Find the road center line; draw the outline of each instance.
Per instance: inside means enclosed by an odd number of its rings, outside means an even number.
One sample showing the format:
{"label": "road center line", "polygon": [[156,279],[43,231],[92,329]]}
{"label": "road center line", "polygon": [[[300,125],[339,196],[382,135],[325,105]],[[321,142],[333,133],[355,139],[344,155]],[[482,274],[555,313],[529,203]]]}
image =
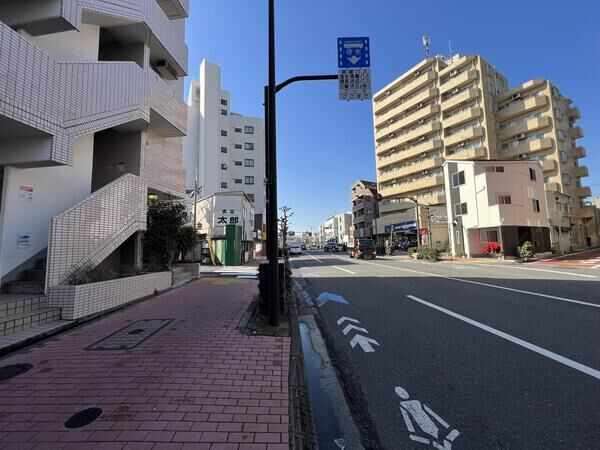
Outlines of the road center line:
{"label": "road center line", "polygon": [[315,257],[308,253],[305,253],[306,255],[320,263],[321,263],[323,262],[319,259]]}
{"label": "road center line", "polygon": [[349,270],[336,266],[334,266],[332,267],[342,271],[352,274],[354,274],[356,273]]}
{"label": "road center line", "polygon": [[596,304],[579,300],[567,298],[545,294],[502,286],[496,285],[453,277],[438,274],[423,272],[415,270],[375,263],[363,262],[363,264],[369,264],[387,268],[399,270],[418,274],[441,278],[465,283],[488,287],[535,296],[571,303],[584,305],[596,308],[600,308],[600,304]]}
{"label": "road center line", "polygon": [[424,300],[412,295],[406,295],[410,299],[467,323],[495,335],[534,352],[572,368],[600,380],[600,371],[584,365],[575,361],[518,338],[459,314]]}

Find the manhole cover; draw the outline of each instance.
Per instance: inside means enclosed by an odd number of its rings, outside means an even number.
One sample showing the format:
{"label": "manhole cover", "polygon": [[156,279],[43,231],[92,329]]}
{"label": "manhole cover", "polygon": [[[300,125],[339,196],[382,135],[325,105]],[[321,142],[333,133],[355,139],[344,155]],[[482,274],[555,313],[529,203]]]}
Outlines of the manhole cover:
{"label": "manhole cover", "polygon": [[95,343],[86,348],[85,350],[127,350],[132,349],[147,339],[170,323],[174,319],[149,319],[147,320],[139,320],[130,324]]}
{"label": "manhole cover", "polygon": [[28,371],[33,368],[33,364],[24,363],[20,364],[17,364],[0,367],[0,382],[14,377],[22,374]]}
{"label": "manhole cover", "polygon": [[97,419],[103,412],[101,408],[96,407],[92,407],[80,411],[71,416],[65,423],[64,426],[67,428],[79,428],[89,424]]}

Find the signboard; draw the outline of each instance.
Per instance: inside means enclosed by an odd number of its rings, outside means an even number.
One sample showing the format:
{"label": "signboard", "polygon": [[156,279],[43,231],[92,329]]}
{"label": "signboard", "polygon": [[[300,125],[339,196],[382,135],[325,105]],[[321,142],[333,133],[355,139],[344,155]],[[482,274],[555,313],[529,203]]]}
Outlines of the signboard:
{"label": "signboard", "polygon": [[223,209],[216,217],[216,226],[235,225],[241,225],[242,222],[238,214],[235,209]]}
{"label": "signboard", "polygon": [[448,222],[448,218],[447,216],[437,215],[431,215],[430,218],[430,222],[435,223],[444,223]]}
{"label": "signboard", "polygon": [[366,68],[370,67],[370,52],[369,37],[343,37],[338,39],[338,68]]}
{"label": "signboard", "polygon": [[33,194],[33,187],[31,186],[20,186],[19,189],[19,197],[18,197],[20,201],[28,202],[32,202]]}
{"label": "signboard", "polygon": [[17,248],[29,248],[30,246],[30,233],[18,233],[17,238]]}
{"label": "signboard", "polygon": [[414,221],[409,221],[388,225],[387,224],[384,228],[385,233],[390,233],[394,232],[395,233],[400,232],[415,231],[417,226],[416,221],[412,220]]}
{"label": "signboard", "polygon": [[339,96],[340,100],[369,100],[372,96],[371,80],[370,57],[370,43],[368,37],[344,37],[338,39],[338,66]]}

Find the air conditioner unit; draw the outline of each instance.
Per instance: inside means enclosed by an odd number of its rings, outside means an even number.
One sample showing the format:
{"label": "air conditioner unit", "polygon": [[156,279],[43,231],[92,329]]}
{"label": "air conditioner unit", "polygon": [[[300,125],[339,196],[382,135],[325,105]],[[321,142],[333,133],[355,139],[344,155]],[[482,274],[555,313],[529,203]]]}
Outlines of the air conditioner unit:
{"label": "air conditioner unit", "polygon": [[515,139],[521,139],[525,138],[525,134],[521,133],[517,135],[516,134]]}
{"label": "air conditioner unit", "polygon": [[512,94],[512,98],[513,100],[517,100],[517,99],[521,98],[521,97],[520,93],[514,93],[516,94]]}
{"label": "air conditioner unit", "polygon": [[426,123],[425,122],[425,120],[423,119],[421,119],[417,122],[420,124]]}
{"label": "air conditioner unit", "polygon": [[413,77],[418,77],[420,75],[420,71],[418,69],[415,73],[414,71]]}
{"label": "air conditioner unit", "polygon": [[427,156],[427,153],[423,153],[422,152],[421,157],[423,157],[423,158]]}
{"label": "air conditioner unit", "polygon": [[422,103],[420,103],[417,105],[417,109],[419,109],[423,107],[425,105]]}
{"label": "air conditioner unit", "polygon": [[170,80],[177,80],[177,75],[175,69],[168,63],[164,60],[158,62],[155,66],[156,71],[165,79]]}
{"label": "air conditioner unit", "polygon": [[452,94],[455,94],[459,92],[459,88],[456,88],[452,90]]}
{"label": "air conditioner unit", "polygon": [[426,139],[426,137],[425,136],[421,136],[419,139],[419,141],[425,141]]}
{"label": "air conditioner unit", "polygon": [[466,141],[461,141],[458,145],[458,147],[464,147],[466,145]]}
{"label": "air conditioner unit", "polygon": [[422,174],[425,175],[427,175],[431,172],[428,170],[423,170]]}
{"label": "air conditioner unit", "polygon": [[519,154],[518,157],[518,159],[522,160],[524,159],[528,159],[528,158],[527,154]]}
{"label": "air conditioner unit", "polygon": [[450,77],[456,76],[455,75],[459,72],[456,69],[454,71],[453,69],[450,73]]}
{"label": "air conditioner unit", "polygon": [[385,94],[388,95],[392,94],[391,93],[391,90],[386,90]]}

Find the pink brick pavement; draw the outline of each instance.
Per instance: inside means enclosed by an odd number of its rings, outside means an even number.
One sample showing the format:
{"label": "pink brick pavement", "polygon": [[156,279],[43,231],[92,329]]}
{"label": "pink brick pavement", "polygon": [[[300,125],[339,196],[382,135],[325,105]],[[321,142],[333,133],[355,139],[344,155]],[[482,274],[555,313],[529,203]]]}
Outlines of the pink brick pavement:
{"label": "pink brick pavement", "polygon": [[[257,287],[257,282],[249,280],[205,278],[180,288],[114,313],[0,360],[0,366],[18,363],[31,363],[35,367],[27,373],[0,383],[0,449],[147,449],[288,450],[288,394],[289,338],[246,336],[237,331],[236,327]],[[139,319],[175,319],[170,324],[131,350],[83,351],[86,347]],[[81,409],[96,406],[105,412],[99,419],[81,428],[69,429],[64,427],[65,420]]]}

